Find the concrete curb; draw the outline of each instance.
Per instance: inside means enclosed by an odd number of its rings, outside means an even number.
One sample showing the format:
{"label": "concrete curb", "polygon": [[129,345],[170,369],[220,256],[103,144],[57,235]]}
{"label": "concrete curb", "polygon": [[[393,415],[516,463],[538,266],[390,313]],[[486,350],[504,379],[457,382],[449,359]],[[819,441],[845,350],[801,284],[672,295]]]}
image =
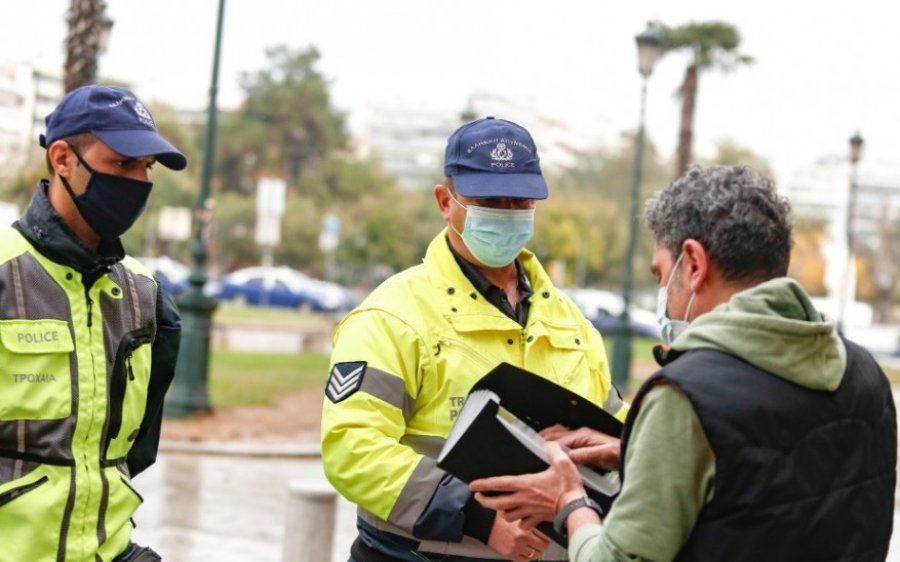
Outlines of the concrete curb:
{"label": "concrete curb", "polygon": [[255,442],[189,442],[162,440],[158,449],[162,453],[169,453],[224,456],[232,456],[262,458],[273,458],[307,460],[318,460],[322,457],[319,444],[273,443]]}

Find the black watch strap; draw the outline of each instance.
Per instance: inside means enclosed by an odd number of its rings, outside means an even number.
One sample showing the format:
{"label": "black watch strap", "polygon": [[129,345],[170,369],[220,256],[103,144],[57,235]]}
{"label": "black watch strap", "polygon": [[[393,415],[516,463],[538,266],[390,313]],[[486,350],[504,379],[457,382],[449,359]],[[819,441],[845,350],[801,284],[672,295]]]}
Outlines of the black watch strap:
{"label": "black watch strap", "polygon": [[584,507],[594,510],[600,518],[604,515],[602,508],[595,500],[587,496],[583,496],[567,503],[554,518],[553,527],[557,533],[564,537],[568,537],[567,520],[570,514],[575,510]]}

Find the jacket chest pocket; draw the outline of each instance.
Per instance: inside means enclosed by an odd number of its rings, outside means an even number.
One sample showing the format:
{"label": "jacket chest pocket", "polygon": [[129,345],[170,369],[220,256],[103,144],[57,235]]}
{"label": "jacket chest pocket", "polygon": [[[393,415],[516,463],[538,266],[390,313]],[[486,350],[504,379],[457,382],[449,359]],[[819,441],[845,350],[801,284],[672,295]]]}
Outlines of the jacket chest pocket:
{"label": "jacket chest pocket", "polygon": [[[109,418],[108,437],[112,441],[124,436],[125,443],[129,443],[133,437],[132,433],[140,423],[145,405],[150,363],[150,345],[153,333],[150,328],[142,328],[125,334],[121,340],[115,358],[109,384]],[[124,446],[123,451],[127,451],[129,444]],[[121,434],[124,427],[125,435]],[[111,451],[111,456],[115,456]]]}
{"label": "jacket chest pocket", "polygon": [[18,320],[0,320],[0,398],[0,421],[61,419],[69,416],[71,412],[71,375],[70,360],[74,346],[68,324],[60,320]]}
{"label": "jacket chest pocket", "polygon": [[546,322],[538,322],[529,328],[526,348],[527,364],[547,378],[559,384],[569,387],[576,381],[589,381],[590,366],[587,360],[587,345],[576,326],[553,324]]}

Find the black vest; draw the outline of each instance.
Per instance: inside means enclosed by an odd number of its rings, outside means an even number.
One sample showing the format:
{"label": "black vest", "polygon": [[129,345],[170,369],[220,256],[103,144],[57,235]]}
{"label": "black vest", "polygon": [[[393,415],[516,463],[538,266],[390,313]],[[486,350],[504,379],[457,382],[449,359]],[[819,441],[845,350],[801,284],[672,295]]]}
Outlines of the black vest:
{"label": "black vest", "polygon": [[622,458],[644,394],[655,384],[668,382],[678,385],[692,404],[716,457],[714,498],[703,509],[677,560],[745,561],[884,561],[892,532],[897,453],[896,412],[888,379],[867,352],[847,341],[848,358],[843,380],[835,392],[815,391],[791,383],[727,354],[710,350],[694,350],[681,355],[645,382],[635,398],[622,441]]}

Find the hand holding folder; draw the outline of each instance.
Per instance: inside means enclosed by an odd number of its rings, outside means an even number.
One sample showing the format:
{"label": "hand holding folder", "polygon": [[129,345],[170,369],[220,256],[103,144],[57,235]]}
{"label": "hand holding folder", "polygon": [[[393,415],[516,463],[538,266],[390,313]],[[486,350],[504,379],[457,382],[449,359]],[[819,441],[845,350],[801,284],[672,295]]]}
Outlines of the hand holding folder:
{"label": "hand holding folder", "polygon": [[[473,386],[437,460],[438,466],[466,482],[485,477],[534,473],[544,471],[550,465],[544,449],[545,440],[536,432],[558,424],[571,428],[587,427],[618,437],[622,428],[621,422],[592,402],[540,376],[503,362]],[[578,465],[586,491],[607,511],[619,490],[618,472],[601,472],[586,465]],[[538,527],[560,545],[565,545],[565,539],[554,533],[550,524]]]}

